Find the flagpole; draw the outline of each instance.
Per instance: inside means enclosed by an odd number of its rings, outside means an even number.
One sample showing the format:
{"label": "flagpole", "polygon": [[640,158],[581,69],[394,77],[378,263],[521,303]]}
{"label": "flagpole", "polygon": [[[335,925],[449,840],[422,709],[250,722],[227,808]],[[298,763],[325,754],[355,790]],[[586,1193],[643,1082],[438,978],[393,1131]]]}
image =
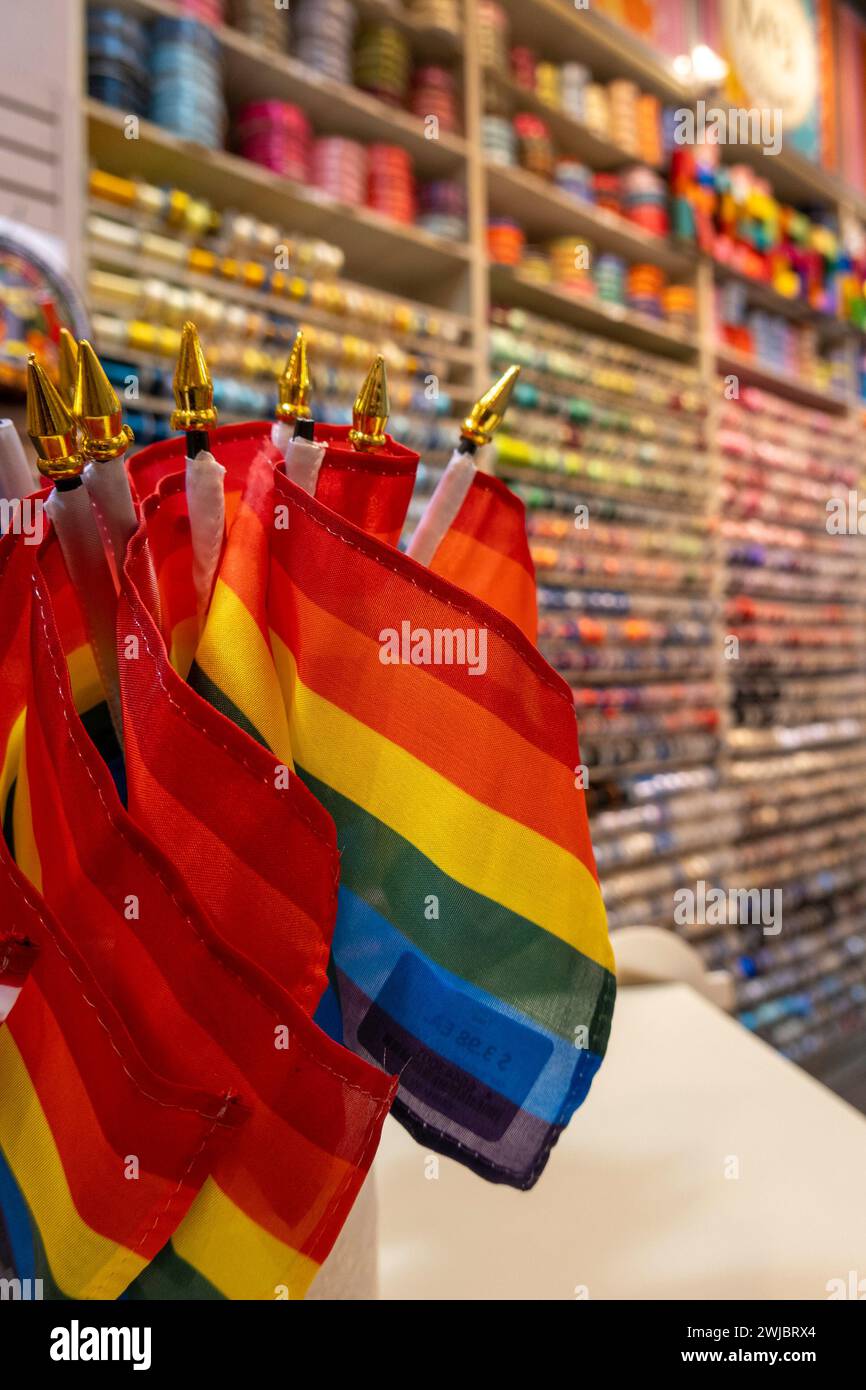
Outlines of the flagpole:
{"label": "flagpole", "polygon": [[355,449],[362,452],[377,449],[386,444],[386,428],[390,414],[390,404],[386,366],[383,356],[378,354],[371,365],[353,406],[353,425],[347,437]]}
{"label": "flagpole", "polygon": [[[76,378],[72,409],[80,428],[85,462],[82,476],[104,543],[113,563],[118,587],[121,579],[128,544],[139,524],[123,457],[134,438],[131,428],[123,422],[119,400],[91,344],[85,339],[78,346]],[[159,591],[148,549],[144,551],[148,559],[146,592],[142,592],[142,598],[158,624],[159,620]]]}
{"label": "flagpole", "polygon": [[314,441],[315,423],[310,413],[311,382],[308,365],[306,342],[303,330],[298,330],[284,370],[278,381],[278,402],[275,413],[276,421],[272,428],[271,438],[274,445],[284,455],[284,470],[287,476],[311,496],[315,495],[319,473],[326,445]]}
{"label": "flagpole", "polygon": [[0,419],[0,499],[10,501],[23,499],[35,490],[37,486],[14,423],[11,419]]}
{"label": "flagpole", "polygon": [[456,518],[470,489],[477,470],[475,459],[479,449],[487,445],[504,417],[520,368],[513,364],[503,375],[475,404],[463,423],[459,442],[421,516],[407,547],[407,554],[422,564],[429,565],[444,537]]}
{"label": "flagpole", "polygon": [[224,467],[218,463],[210,450],[209,428],[217,424],[218,414],[213,402],[213,385],[195,323],[185,321],[173,383],[176,408],[171,416],[171,427],[186,433],[186,460],[185,481],[193,560],[193,581],[197,598],[198,619],[201,625],[208,608],[225,535]]}
{"label": "flagpole", "polygon": [[127,544],[138,524],[123,458],[134,437],[130,427],[123,423],[119,401],[90,343],[82,339],[78,351],[76,381],[72,409],[79,426],[86,461],[82,477],[118,576],[122,573]]}
{"label": "flagpole", "polygon": [[97,523],[81,476],[84,462],[78,443],[76,420],[32,354],[27,369],[27,431],[37,453],[39,472],[54,485],[45,507],[54,527],[66,567],[80,605],[118,742],[123,749],[123,726],[117,662],[117,643],[115,626],[116,592]]}
{"label": "flagpole", "polygon": [[77,381],[79,352],[77,340],[67,328],[61,326],[58,347],[59,369],[59,392],[65,404],[72,410]]}

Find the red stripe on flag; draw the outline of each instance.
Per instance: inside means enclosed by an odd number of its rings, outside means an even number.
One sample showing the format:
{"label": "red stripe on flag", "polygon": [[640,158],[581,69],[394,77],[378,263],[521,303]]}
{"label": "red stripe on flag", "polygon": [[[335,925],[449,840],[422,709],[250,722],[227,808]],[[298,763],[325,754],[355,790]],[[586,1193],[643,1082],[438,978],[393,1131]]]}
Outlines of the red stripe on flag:
{"label": "red stripe on flag", "polygon": [[349,426],[316,425],[315,442],[324,442],[328,446],[322,461],[315,498],[345,519],[382,542],[396,546],[400,538],[411,501],[419,459],[418,454],[398,444],[388,435],[384,445],[374,451],[358,451],[348,442]]}
{"label": "red stripe on flag", "polygon": [[461,507],[430,562],[430,569],[477,596],[508,617],[535,644],[538,624],[535,571],[527,540],[524,504],[498,479],[477,471]]}
{"label": "red stripe on flag", "polygon": [[[91,966],[111,986],[120,1006],[134,1018],[137,1030],[148,1026],[127,963],[137,951],[138,977],[152,1009],[150,1047],[169,1046],[199,1075],[226,1074],[253,1112],[231,1149],[214,1168],[214,1176],[225,1193],[241,1206],[246,1188],[263,1193],[270,1229],[282,1239],[292,1230],[291,1247],[320,1258],[334,1241],[362,1183],[395,1091],[396,1081],[345,1050],[322,1033],[282,987],[235,944],[243,938],[243,923],[220,920],[217,929],[199,909],[182,878],[122,809],[109,776],[71,707],[68,677],[38,568],[35,588],[38,636],[32,652],[34,721],[45,744],[44,782],[48,783],[48,762],[55,769],[54,790],[62,792],[65,831],[92,882],[102,868],[101,892],[115,907],[135,895],[140,914],[106,957],[97,927],[78,920]],[[155,628],[130,585],[128,601],[155,641]],[[181,731],[173,754],[183,764],[187,745]],[[67,888],[70,914],[74,907],[74,888]],[[153,702],[165,697],[158,688]]]}
{"label": "red stripe on flag", "polygon": [[[561,762],[563,751],[574,740],[575,720],[573,697],[567,684],[552,669],[525,635],[495,609],[394,549],[385,551],[379,543],[322,508],[278,473],[277,486],[292,503],[292,525],[298,534],[276,533],[274,559],[291,583],[298,586],[313,602],[377,643],[382,642],[383,620],[399,631],[402,621],[432,629],[452,629],[460,625],[488,631],[487,668],[483,680],[471,675],[465,665],[438,665],[425,667],[428,673],[503,720],[535,746]],[[521,700],[514,695],[519,685]]]}
{"label": "red stripe on flag", "polygon": [[[137,639],[136,659],[120,661],[127,740],[127,770],[131,812],[177,869],[228,940],[271,974],[311,1014],[327,984],[326,964],[336,911],[339,864],[333,822],[298,776],[196,694],[172,669],[152,621],[146,616],[135,586],[142,566],[144,535],[141,531],[131,544],[119,614],[119,633]],[[267,463],[263,468],[269,480],[274,476]],[[244,524],[242,511],[234,525]],[[181,478],[167,486],[181,487]],[[153,508],[146,503],[148,522]]]}

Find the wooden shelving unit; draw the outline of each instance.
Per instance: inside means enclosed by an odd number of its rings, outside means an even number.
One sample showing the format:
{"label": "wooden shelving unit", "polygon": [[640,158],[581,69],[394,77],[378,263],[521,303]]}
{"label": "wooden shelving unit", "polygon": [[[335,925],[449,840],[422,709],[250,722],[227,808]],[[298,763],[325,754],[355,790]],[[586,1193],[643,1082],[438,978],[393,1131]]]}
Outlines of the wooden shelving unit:
{"label": "wooden shelving unit", "polygon": [[550,284],[536,282],[516,269],[502,266],[490,266],[491,291],[500,301],[572,324],[577,328],[599,332],[648,350],[686,359],[695,357],[698,350],[697,336],[666,322],[596,298],[583,298]]}
{"label": "wooden shelving unit", "polygon": [[[597,478],[510,466],[502,470],[512,483],[545,490],[564,508],[573,498],[632,507],[644,527],[703,536],[710,580],[687,594],[640,577],[620,583],[640,607],[652,601],[675,618],[703,604],[712,615],[712,639],[685,672],[636,663],[615,677],[588,671],[587,686],[715,680],[722,692],[713,756],[666,760],[662,770],[714,769],[720,798],[738,787],[735,762],[741,753],[729,718],[734,679],[723,655],[726,598],[740,571],[729,562],[719,523],[724,519],[719,380],[725,374],[841,420],[863,420],[854,389],[854,353],[861,338],[845,324],[705,258],[671,238],[653,237],[622,218],[579,201],[522,169],[495,165],[485,157],[481,135],[485,90],[495,91],[501,109],[536,112],[546,120],[561,151],[597,169],[620,169],[636,161],[624,150],[502,75],[483,68],[475,43],[458,34],[423,26],[389,0],[354,0],[362,17],[397,23],[422,61],[450,63],[458,72],[465,133],[429,140],[421,121],[355,89],[308,72],[291,56],[272,52],[225,25],[218,30],[230,107],[258,96],[292,101],[305,109],[316,131],[397,144],[409,151],[420,179],[455,178],[466,183],[470,229],[465,243],[455,243],[324,197],[313,188],[284,180],[228,151],[208,151],[144,120],[131,141],[121,113],[86,98],[82,102],[84,141],[92,162],[117,174],[134,173],[157,184],[181,186],[221,208],[242,210],[291,232],[335,243],[345,252],[344,281],[448,313],[460,327],[458,343],[399,339],[421,361],[434,350],[450,360],[446,389],[461,408],[492,376],[490,306],[542,317],[572,330],[575,352],[587,333],[652,354],[659,362],[692,368],[704,406],[702,455],[706,529],[699,529],[694,494],[618,488]],[[673,281],[696,287],[697,324],[689,331],[630,309],[581,296],[487,260],[487,222],[489,216],[512,216],[533,242],[566,235],[634,262],[655,264]],[[694,96],[669,65],[604,17],[563,0],[500,0],[509,16],[512,43],[525,43],[551,61],[582,61],[599,81],[626,76],[670,105],[690,105]],[[730,280],[744,287],[750,304],[815,328],[820,345],[847,347],[851,369],[851,392],[830,391],[745,356],[719,342],[714,323],[715,290]],[[754,165],[783,200],[866,217],[866,199],[789,149],[772,158],[738,145],[724,152],[732,161]],[[310,306],[297,307],[243,286],[172,268],[172,281],[265,312],[301,312],[314,326],[373,338],[375,326]],[[166,274],[166,266],[101,246],[97,264],[116,273]],[[626,765],[611,758],[592,767],[590,776],[621,782],[625,776],[653,775],[661,765],[645,757]],[[706,853],[721,850],[734,865],[748,837],[717,833],[712,816],[706,820]],[[172,0],[113,0],[119,7],[141,16],[180,15]],[[618,863],[606,872],[613,900],[621,903],[620,889],[633,865]],[[573,580],[573,588],[614,584],[604,573],[593,571]],[[466,33],[477,30],[478,0],[463,0]],[[662,876],[677,863],[676,834],[669,850],[656,857]],[[71,237],[72,262],[86,260],[83,214],[80,245]],[[140,403],[159,414],[166,402],[155,396]],[[703,862],[689,839],[688,865]],[[866,688],[866,652],[859,664]],[[648,402],[647,417],[663,410]],[[569,574],[555,578],[567,589]]]}
{"label": "wooden shelving unit", "polygon": [[763,363],[758,359],[728,347],[723,346],[717,349],[715,356],[718,371],[727,374],[734,374],[744,381],[774,392],[796,402],[836,414],[846,414],[850,407],[850,397],[823,387],[819,384],[800,379],[780,369]]}
{"label": "wooden shelving unit", "polygon": [[[634,153],[627,151],[595,131],[591,127],[541,99],[535,92],[504,76],[488,66],[484,71],[485,82],[507,103],[512,114],[518,111],[530,111],[542,117],[547,124],[560,150],[568,156],[582,161],[595,170],[616,170],[639,161]],[[650,164],[652,168],[661,169],[661,165]]]}
{"label": "wooden shelving unit", "polygon": [[142,119],[137,140],[126,139],[123,114],[90,99],[85,103],[91,160],[110,172],[121,174],[131,169],[155,183],[175,183],[221,207],[237,206],[280,227],[290,227],[301,235],[318,236],[335,242],[345,250],[347,276],[371,286],[412,296],[415,286],[429,288],[429,301],[450,308],[460,288],[454,284],[464,273],[471,257],[468,245],[450,242],[412,226],[404,226],[374,212],[344,205],[311,187],[292,182],[229,152],[208,150]]}
{"label": "wooden shelving unit", "polygon": [[688,278],[694,267],[694,258],[669,240],[643,231],[624,218],[573,198],[546,181],[521,169],[501,166],[487,162],[486,170],[488,200],[491,213],[511,216],[522,225],[530,240],[542,240],[570,234],[586,240],[594,251],[610,251],[636,262],[648,262],[659,266],[672,276]]}
{"label": "wooden shelving unit", "polygon": [[[484,83],[494,82],[513,107],[541,113],[564,149],[596,168],[613,169],[631,162],[628,153],[507,79],[482,68],[461,34],[429,29],[385,0],[358,0],[361,17],[396,22],[420,54],[432,60],[460,63],[467,138],[447,135],[427,140],[421,121],[354,88],[311,73],[289,55],[273,52],[226,25],[217,28],[231,106],[264,94],[303,105],[317,131],[400,144],[411,153],[420,177],[464,177],[469,194],[470,234],[466,243],[452,243],[415,227],[397,224],[371,211],[341,204],[310,187],[286,180],[227,151],[211,151],[142,120],[136,140],[129,140],[122,112],[84,98],[85,142],[92,161],[115,173],[131,169],[155,183],[176,182],[219,206],[234,206],[303,234],[332,240],[344,249],[346,279],[465,315],[470,328],[465,351],[473,380],[480,388],[486,373],[487,312],[491,297],[658,352],[685,358],[697,353],[702,326],[693,334],[601,300],[583,300],[553,285],[538,284],[505,267],[488,266],[483,234],[488,213],[514,216],[534,239],[573,234],[595,249],[658,265],[673,279],[693,283],[698,259],[692,248],[641,231],[625,219],[580,202],[522,169],[493,165],[479,152],[480,108]],[[692,94],[668,65],[607,18],[557,0],[504,0],[514,38],[560,56],[579,55],[600,78],[627,75],[668,102],[690,103]],[[781,196],[855,212],[866,211],[866,201],[793,151],[770,159],[745,147],[731,147],[731,157],[756,164]],[[744,286],[751,302],[797,321],[813,323],[827,342],[851,335],[845,325],[722,265],[712,266],[718,283],[734,280]],[[808,404],[823,396],[818,387],[766,369],[725,349],[719,362],[736,362],[745,374]],[[118,0],[118,7],[142,17],[181,16],[173,0]],[[474,24],[476,0],[465,0],[466,24]],[[841,409],[839,397],[826,392],[828,409]],[[81,263],[81,246],[72,246],[72,260]]]}
{"label": "wooden shelving unit", "polygon": [[632,36],[630,32],[592,9],[590,5],[579,7],[566,0],[500,0],[509,17],[512,40],[562,60],[573,58],[586,64],[600,80],[628,76],[642,87],[672,104],[689,104],[693,94],[676,76],[673,67]]}

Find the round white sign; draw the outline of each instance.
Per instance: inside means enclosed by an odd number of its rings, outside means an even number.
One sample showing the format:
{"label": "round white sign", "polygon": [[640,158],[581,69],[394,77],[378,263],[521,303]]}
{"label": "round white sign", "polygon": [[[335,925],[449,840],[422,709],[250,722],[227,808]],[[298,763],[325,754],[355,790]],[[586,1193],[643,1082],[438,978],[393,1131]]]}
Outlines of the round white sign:
{"label": "round white sign", "polygon": [[734,75],[743,89],[750,104],[758,108],[781,109],[784,125],[791,129],[801,124],[809,115],[817,96],[817,58],[813,27],[802,0],[722,0],[722,19],[726,54]]}

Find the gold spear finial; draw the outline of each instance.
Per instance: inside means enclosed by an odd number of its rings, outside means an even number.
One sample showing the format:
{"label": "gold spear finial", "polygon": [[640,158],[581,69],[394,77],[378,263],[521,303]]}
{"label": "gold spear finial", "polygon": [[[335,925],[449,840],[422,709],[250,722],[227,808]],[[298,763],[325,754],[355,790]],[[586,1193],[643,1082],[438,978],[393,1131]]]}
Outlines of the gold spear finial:
{"label": "gold spear finial", "polygon": [[390,406],[385,361],[381,354],[375,357],[353,406],[353,428],[349,431],[348,440],[358,449],[373,449],[385,443],[385,432],[390,412]]}
{"label": "gold spear finial", "polygon": [[27,362],[27,431],[37,453],[37,460],[40,473],[54,482],[75,478],[82,472],[83,458],[78,446],[77,429],[75,418],[32,353]]}
{"label": "gold spear finial", "polygon": [[309,373],[306,340],[303,330],[298,330],[284,370],[278,380],[278,402],[275,413],[277,420],[289,424],[300,418],[310,418],[311,379]]}
{"label": "gold spear finial", "polygon": [[488,443],[503,419],[509,403],[515,383],[520,372],[520,365],[512,365],[502,376],[475,404],[463,423],[461,429],[461,437],[480,447]]}
{"label": "gold spear finial", "polygon": [[217,424],[217,411],[213,404],[213,386],[195,324],[187,320],[183,327],[180,348],[173,383],[173,389],[177,408],[172,412],[170,423],[172,429],[188,432],[207,429]]}
{"label": "gold spear finial", "polygon": [[66,327],[61,327],[58,346],[59,364],[59,382],[60,394],[67,406],[72,408],[75,392],[78,367],[78,344],[72,333]]}
{"label": "gold spear finial", "polygon": [[75,390],[72,408],[81,430],[83,449],[87,457],[100,461],[108,461],[123,455],[133,441],[133,433],[129,426],[123,423],[121,407],[116,392],[109,381],[93,348],[87,340],[80,340]]}

